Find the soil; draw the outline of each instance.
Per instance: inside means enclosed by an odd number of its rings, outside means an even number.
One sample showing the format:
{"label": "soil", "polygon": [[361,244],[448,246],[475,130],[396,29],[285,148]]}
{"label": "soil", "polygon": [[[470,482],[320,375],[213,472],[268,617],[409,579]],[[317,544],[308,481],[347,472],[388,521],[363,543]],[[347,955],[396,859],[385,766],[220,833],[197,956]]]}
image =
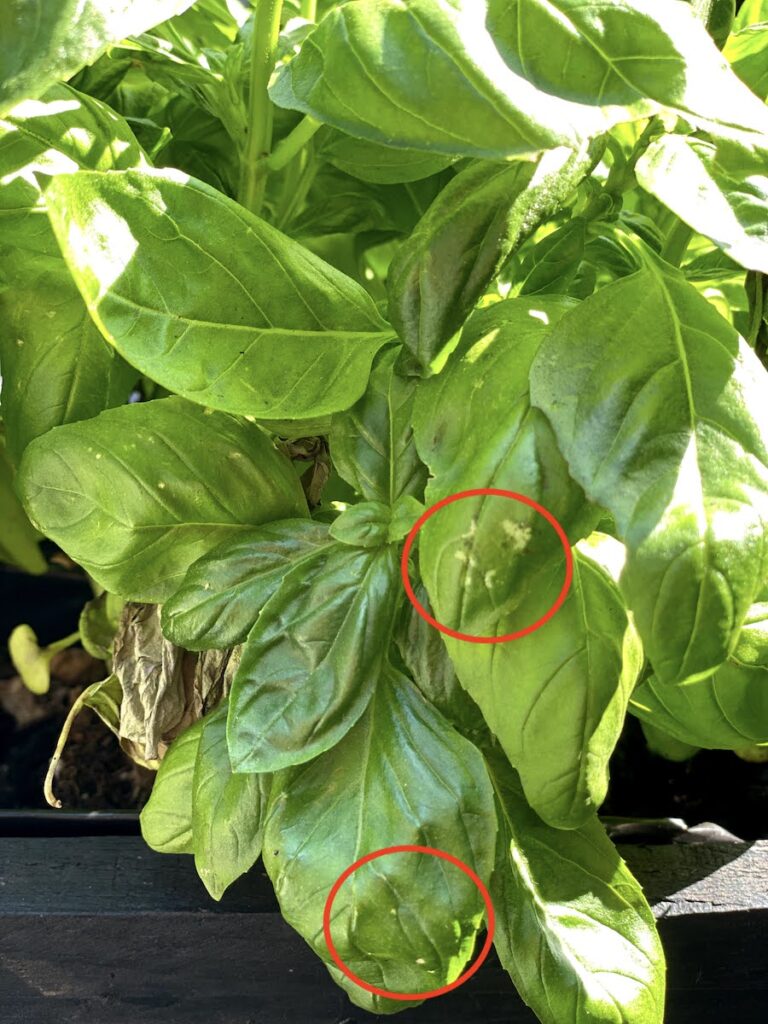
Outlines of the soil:
{"label": "soil", "polygon": [[[669,762],[649,752],[638,722],[630,716],[612,761],[610,792],[601,814],[625,818],[681,818],[690,826],[713,821],[744,840],[768,838],[768,763],[747,763],[728,751],[702,751],[684,763]],[[52,684],[48,695],[32,696],[14,674],[5,650],[0,646],[0,809],[38,810],[47,807],[42,794],[43,779],[66,713],[84,686],[106,676],[106,666],[77,647],[58,654],[52,664]],[[120,749],[113,735],[93,712],[85,709],[76,720],[57,775],[55,790],[67,810],[140,810],[150,793],[154,774],[134,764]],[[29,622],[43,645],[75,631],[80,607],[92,594],[78,572],[57,566],[46,577],[31,577],[0,568],[0,643],[18,622]]]}

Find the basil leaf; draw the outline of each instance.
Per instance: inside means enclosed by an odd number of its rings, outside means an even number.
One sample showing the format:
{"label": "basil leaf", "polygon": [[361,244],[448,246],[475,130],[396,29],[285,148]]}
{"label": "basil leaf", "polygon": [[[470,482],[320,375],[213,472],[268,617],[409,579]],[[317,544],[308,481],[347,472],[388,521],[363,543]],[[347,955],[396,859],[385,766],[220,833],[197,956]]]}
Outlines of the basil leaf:
{"label": "basil leaf", "polygon": [[229,750],[235,772],[267,772],[307,761],[338,743],[365,711],[376,686],[389,643],[396,603],[401,593],[396,553],[392,547],[376,550],[336,545],[318,552],[289,572],[272,598],[267,602],[246,642],[230,696]]}
{"label": "basil leaf", "polygon": [[397,149],[362,139],[354,138],[343,133],[329,130],[323,137],[319,147],[319,155],[341,171],[367,182],[378,184],[410,183],[437,174],[451,164],[452,158],[446,155],[427,153],[417,150]]}
{"label": "basil leaf", "polygon": [[[432,473],[425,497],[429,505],[460,491],[486,486],[519,492],[541,503],[557,518],[572,540],[589,533],[597,519],[579,487],[573,482],[546,418],[529,404],[528,377],[531,363],[548,329],[573,305],[572,300],[557,298],[503,301],[469,319],[457,352],[441,374],[420,386],[414,409],[416,447]],[[497,635],[508,632],[500,624],[524,597],[526,582],[541,564],[557,556],[562,579],[562,545],[552,526],[534,509],[508,498],[483,496],[463,499],[448,505],[426,522],[419,535],[421,572],[440,623],[468,634]]]}
{"label": "basil leaf", "polygon": [[332,523],[329,529],[330,536],[341,543],[364,548],[379,548],[387,543],[391,512],[389,506],[378,502],[362,502],[347,509]]}
{"label": "basil leaf", "polygon": [[3,392],[3,412],[11,458],[17,463],[26,444],[52,427],[96,415],[106,408],[124,403],[139,375],[104,340],[89,315],[63,259],[46,214],[45,200],[36,176],[87,168],[125,168],[142,164],[144,157],[128,125],[105,105],[62,84],[49,90],[42,101],[27,101],[0,120],[0,213],[3,225],[0,247],[3,285],[0,289],[0,358],[6,380],[14,382]]}
{"label": "basil leaf", "polygon": [[195,765],[204,725],[202,718],[174,740],[161,762],[149,800],[140,813],[141,832],[146,843],[155,851],[167,853],[193,853],[193,782]]}
{"label": "basil leaf", "polygon": [[507,48],[515,53],[516,65],[539,90],[586,104],[598,104],[612,124],[647,116],[649,108],[643,98],[653,101],[653,106],[670,108],[695,124],[722,132],[768,130],[768,112],[731,72],[695,11],[689,5],[658,0],[612,0],[608,3],[593,0],[490,0],[488,27],[503,53]]}
{"label": "basil leaf", "polygon": [[[84,173],[55,177],[46,194],[53,225],[72,274],[94,319],[117,349],[144,374],[189,399],[225,411],[275,419],[315,416],[350,406],[364,390],[373,356],[393,335],[362,287],[215,190],[176,172],[129,172],[108,174]],[[184,276],[166,272],[170,263],[186,267]],[[105,235],[112,241],[107,253],[102,245]]]}
{"label": "basil leaf", "polygon": [[758,23],[747,26],[733,33],[727,41],[722,54],[728,59],[735,74],[761,99],[768,99],[768,11],[765,19]]}
{"label": "basil leaf", "polygon": [[300,110],[351,135],[384,144],[454,154],[501,158],[568,145],[572,147],[618,123],[642,118],[667,106],[700,124],[765,132],[768,115],[728,68],[691,8],[658,0],[603,4],[571,0],[457,0],[447,5],[435,0],[363,0],[340,6],[324,18],[274,84],[270,93],[277,105]]}
{"label": "basil leaf", "polygon": [[554,231],[535,245],[527,261],[523,264],[520,283],[516,289],[517,294],[528,295],[543,293],[568,293],[584,255],[586,236],[586,223],[581,217],[574,217],[564,225]]}
{"label": "basil leaf", "polygon": [[37,0],[5,0],[0,16],[0,116],[24,98],[40,96],[55,80],[68,78],[85,65],[91,63],[111,44],[131,34],[141,33],[191,6],[194,0],[154,0],[151,4],[138,0],[59,0],[54,4]]}
{"label": "basil leaf", "polygon": [[[430,705],[437,709],[460,733],[479,745],[488,741],[488,731],[480,709],[460,683],[441,633],[425,620],[409,602],[404,607],[395,631],[395,639],[404,664],[417,687]],[[422,583],[417,583],[414,588],[417,599],[428,612],[432,613],[428,595]]]}
{"label": "basil leaf", "polygon": [[669,134],[651,144],[638,162],[636,172],[639,183],[697,231],[710,238],[729,255],[744,267],[768,273],[768,139],[755,138],[738,141],[722,139],[711,142]]}
{"label": "basil leaf", "polygon": [[707,679],[683,686],[669,686],[652,677],[639,686],[633,695],[629,709],[642,721],[685,743],[703,748],[740,750],[751,745],[768,743],[768,604],[756,604],[751,608],[732,657]]}
{"label": "basil leaf", "polygon": [[522,997],[543,1024],[591,1024],[597,1020],[627,1024],[661,1024],[664,1014],[664,958],[651,911],[639,886],[594,815],[576,830],[554,829],[541,822],[526,803],[514,771],[496,756],[489,764],[496,791],[500,827],[497,864],[491,890],[496,916],[495,948]]}
{"label": "basil leaf", "polygon": [[94,657],[107,662],[112,657],[114,640],[117,632],[124,603],[123,599],[106,591],[86,602],[79,617],[78,628],[83,648]]}
{"label": "basil leaf", "polygon": [[38,538],[21,505],[14,489],[15,473],[6,452],[4,435],[0,431],[0,521],[3,525],[0,541],[0,561],[15,565],[27,572],[40,575],[46,571],[47,563],[37,543]]}
{"label": "basil leaf", "polygon": [[400,349],[390,347],[377,357],[366,392],[352,408],[333,417],[329,438],[332,458],[339,475],[367,500],[393,504],[403,495],[422,495],[427,471],[418,457],[413,439],[412,420],[416,381],[401,376],[395,368]]}
{"label": "basil leaf", "polygon": [[601,147],[593,144],[575,152],[561,148],[547,154],[536,164],[532,162],[493,164],[479,162],[469,165],[446,186],[394,258],[388,275],[389,315],[403,342],[425,369],[460,326],[498,272],[504,260],[543,218],[560,206],[598,159]]}
{"label": "basil leaf", "polygon": [[648,254],[644,270],[605,287],[560,320],[544,340],[531,372],[531,401],[548,416],[573,475],[592,500],[608,508],[629,551],[621,584],[656,674],[665,682],[692,680],[707,675],[724,662],[735,645],[741,625],[767,573],[765,535],[768,518],[768,418],[764,399],[765,373],[754,354],[730,326],[680,273]]}
{"label": "basil leaf", "polygon": [[275,592],[287,572],[323,547],[331,544],[326,526],[309,520],[292,519],[267,524],[251,531],[228,539],[193,563],[184,578],[183,584],[164,604],[162,610],[163,632],[172,642],[189,650],[222,649],[243,642],[253,626],[262,607]]}
{"label": "basil leaf", "polygon": [[147,601],[161,601],[176,590],[191,562],[227,538],[245,534],[264,521],[305,514],[306,506],[299,481],[287,460],[275,450],[266,434],[246,421],[221,413],[210,413],[177,397],[108,410],[94,419],[55,428],[28,446],[19,471],[18,488],[31,519],[104,587],[119,596]]}
{"label": "basil leaf", "polygon": [[261,854],[263,822],[271,781],[269,777],[255,774],[234,774],[231,769],[226,738],[227,704],[225,700],[203,720],[192,780],[192,830],[196,869],[211,896],[218,900],[236,879],[251,868]]}
{"label": "basil leaf", "polygon": [[[574,550],[573,580],[568,597],[556,615],[535,632],[494,648],[445,638],[460,681],[483,712],[487,724],[521,777],[527,800],[543,820],[557,828],[577,828],[595,813],[607,794],[609,761],[622,729],[628,702],[643,664],[642,650],[615,582],[592,555],[589,547]],[[563,563],[545,566],[533,577],[515,613],[501,620],[499,631],[510,632],[533,624],[553,605],[563,583]],[[603,544],[619,543],[605,536]]]}
{"label": "basil leaf", "polygon": [[[493,866],[496,833],[492,791],[479,751],[461,736],[418,694],[411,682],[390,668],[386,671],[364,716],[338,746],[307,765],[277,776],[265,830],[264,860],[285,918],[328,963],[330,959],[321,930],[325,900],[338,876],[362,855],[396,844],[427,845],[453,853],[487,882]],[[477,888],[462,872],[432,856],[408,853],[383,857],[361,868],[340,890],[333,904],[332,936],[339,953],[352,970],[369,983],[395,992],[424,992],[457,979],[471,957],[484,909]],[[353,1002],[377,1012],[393,1012],[394,1002],[371,996],[330,967],[335,980],[345,988]]]}

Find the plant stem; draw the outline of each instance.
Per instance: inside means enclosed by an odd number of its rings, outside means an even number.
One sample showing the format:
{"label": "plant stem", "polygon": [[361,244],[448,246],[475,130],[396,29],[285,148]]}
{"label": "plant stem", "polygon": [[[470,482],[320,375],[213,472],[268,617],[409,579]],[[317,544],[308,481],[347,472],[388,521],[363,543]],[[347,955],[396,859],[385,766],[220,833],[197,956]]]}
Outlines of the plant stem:
{"label": "plant stem", "polygon": [[317,12],[317,0],[301,0],[301,16],[308,21],[315,21]]}
{"label": "plant stem", "polygon": [[265,171],[277,171],[286,166],[301,150],[317,131],[321,127],[321,123],[307,115],[302,120],[291,132],[276,145],[272,153],[262,159]]}
{"label": "plant stem", "polygon": [[269,80],[274,69],[280,26],[280,20],[283,0],[258,0],[253,25],[249,108],[249,135],[242,163],[239,198],[242,205],[256,214],[260,212],[263,203],[266,181],[265,169],[261,165],[261,158],[269,153],[272,141],[273,109],[268,93]]}
{"label": "plant stem", "polygon": [[49,652],[55,653],[65,649],[71,646],[75,643],[80,640],[80,632],[78,631],[64,638],[49,644],[46,649]]}
{"label": "plant stem", "polygon": [[689,243],[693,234],[693,229],[681,220],[678,219],[669,233],[664,243],[661,254],[663,259],[674,267],[679,267]]}

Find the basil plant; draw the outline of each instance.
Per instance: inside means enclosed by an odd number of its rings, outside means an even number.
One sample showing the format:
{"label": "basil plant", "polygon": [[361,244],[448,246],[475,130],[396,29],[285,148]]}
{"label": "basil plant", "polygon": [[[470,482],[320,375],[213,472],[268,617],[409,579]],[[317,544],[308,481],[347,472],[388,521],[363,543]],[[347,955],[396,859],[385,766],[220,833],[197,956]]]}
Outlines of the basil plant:
{"label": "basil plant", "polygon": [[[262,0],[5,0],[0,13],[0,355],[2,371],[1,557],[33,573],[46,569],[38,541],[49,539],[93,580],[95,596],[82,613],[79,638],[111,671],[76,703],[95,708],[133,758],[159,771],[141,825],[151,848],[190,856],[214,899],[261,857],[285,916],[359,1007],[391,1014],[462,978],[493,915],[495,950],[521,996],[544,1024],[658,1024],[664,1015],[664,961],[649,904],[598,820],[612,753],[629,711],[661,748],[751,751],[768,741],[768,276],[768,2],[716,0]],[[328,933],[323,918],[334,883],[359,859],[393,846],[429,846],[463,862],[490,893],[492,916],[475,879],[439,857],[406,850],[364,863],[337,891]],[[22,640],[45,688],[48,663],[27,630]]]}

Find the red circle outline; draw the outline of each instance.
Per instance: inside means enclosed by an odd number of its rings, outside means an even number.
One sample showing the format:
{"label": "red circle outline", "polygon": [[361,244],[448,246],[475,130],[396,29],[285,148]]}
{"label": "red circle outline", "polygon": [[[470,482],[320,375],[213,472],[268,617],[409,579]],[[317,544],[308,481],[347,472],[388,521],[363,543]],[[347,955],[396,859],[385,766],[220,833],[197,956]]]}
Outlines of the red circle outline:
{"label": "red circle outline", "polygon": [[[328,950],[335,963],[345,976],[360,987],[373,994],[390,999],[404,1001],[423,1000],[440,996],[457,988],[471,978],[479,969],[491,950],[495,928],[495,913],[489,892],[483,882],[469,866],[448,852],[432,847],[417,845],[398,845],[377,850],[362,857],[349,866],[339,877],[330,890],[323,912],[323,933]],[[487,926],[487,936],[479,955],[466,971],[452,983],[430,991],[415,993],[397,993],[369,984],[352,972],[340,956],[333,942],[331,931],[331,909],[336,896],[344,883],[354,872],[367,863],[386,855],[405,852],[416,852],[436,856],[454,865],[472,880],[480,892],[486,908]]]}
{"label": "red circle outline", "polygon": [[[454,493],[434,504],[421,515],[407,535],[401,558],[401,575],[406,593],[413,606],[422,618],[439,631],[453,638],[473,643],[502,643],[521,638],[537,630],[553,617],[565,601],[572,582],[573,572],[573,557],[569,541],[563,527],[550,511],[530,497],[510,490],[492,488],[479,488]],[[498,637],[480,636],[463,633],[446,626],[433,617],[419,601],[414,592],[408,572],[408,562],[412,546],[419,530],[438,511],[448,505],[465,498],[485,495],[504,497],[519,501],[532,508],[546,519],[558,535],[565,553],[566,567],[564,583],[556,599],[548,611],[532,624],[522,629]]]}

